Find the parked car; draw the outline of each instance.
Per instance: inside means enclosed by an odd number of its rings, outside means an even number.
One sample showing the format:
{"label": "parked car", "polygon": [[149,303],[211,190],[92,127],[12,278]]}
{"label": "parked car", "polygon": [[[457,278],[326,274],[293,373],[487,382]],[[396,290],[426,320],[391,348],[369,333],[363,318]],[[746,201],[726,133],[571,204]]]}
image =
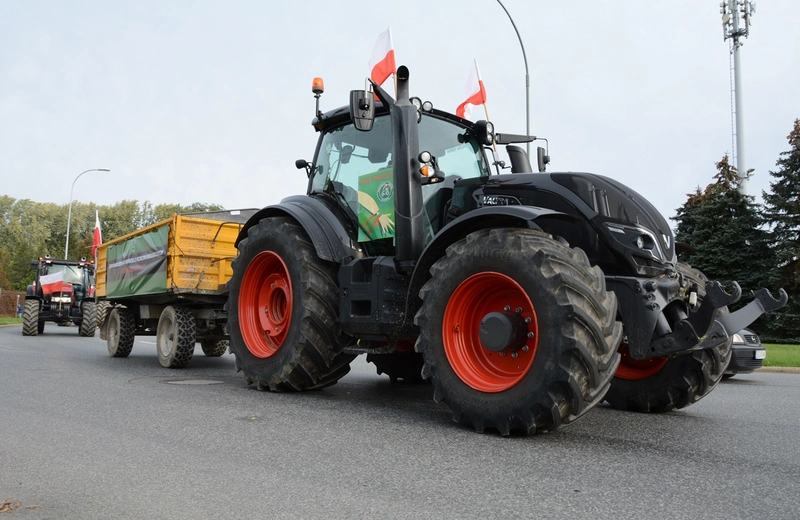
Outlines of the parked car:
{"label": "parked car", "polygon": [[732,352],[730,361],[724,373],[723,378],[729,378],[736,374],[751,373],[756,369],[762,367],[766,356],[766,350],[761,344],[760,339],[757,334],[748,329],[744,329],[733,335]]}

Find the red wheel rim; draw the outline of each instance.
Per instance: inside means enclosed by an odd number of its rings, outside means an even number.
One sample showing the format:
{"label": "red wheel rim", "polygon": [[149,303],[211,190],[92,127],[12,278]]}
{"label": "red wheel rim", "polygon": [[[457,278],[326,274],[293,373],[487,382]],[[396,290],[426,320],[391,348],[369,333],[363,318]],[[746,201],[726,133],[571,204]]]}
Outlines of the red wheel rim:
{"label": "red wheel rim", "polygon": [[293,301],[290,277],[286,265],[278,255],[269,250],[258,254],[249,264],[243,277],[238,307],[240,329],[246,346],[253,355],[260,358],[268,358],[276,353],[282,346],[291,322]]}
{"label": "red wheel rim", "polygon": [[[466,385],[481,392],[496,393],[511,389],[524,378],[533,364],[538,342],[538,323],[534,307],[529,297],[519,284],[509,277],[495,272],[482,272],[469,277],[458,286],[451,296],[444,313],[442,334],[445,353],[450,364],[457,375]],[[494,352],[485,348],[480,341],[479,331],[482,318],[492,312],[509,312],[520,312],[522,317],[530,320],[527,325],[529,337],[524,346],[515,352]]]}
{"label": "red wheel rim", "polygon": [[667,359],[662,357],[656,357],[645,360],[636,360],[631,357],[627,346],[622,346],[619,351],[621,355],[621,360],[617,371],[614,377],[627,380],[640,380],[652,376],[662,369],[667,362]]}

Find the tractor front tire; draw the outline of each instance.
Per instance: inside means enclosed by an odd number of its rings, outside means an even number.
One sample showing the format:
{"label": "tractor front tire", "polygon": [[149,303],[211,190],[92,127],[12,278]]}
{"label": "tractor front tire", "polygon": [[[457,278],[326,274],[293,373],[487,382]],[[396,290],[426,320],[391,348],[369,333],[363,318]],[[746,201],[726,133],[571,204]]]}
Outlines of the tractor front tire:
{"label": "tractor front tire", "polygon": [[[621,346],[622,361],[605,399],[611,407],[620,410],[640,412],[662,413],[689,406],[709,394],[721,380],[730,360],[732,339],[713,347],[666,359],[658,357],[642,361],[634,360],[627,355],[625,345]],[[699,304],[705,293],[705,283],[707,279],[703,273],[683,262],[677,262],[678,271],[690,282],[698,285]],[[726,306],[717,310],[718,315],[729,313]]]}
{"label": "tractor front tire", "polygon": [[[431,278],[419,293],[424,303],[414,319],[421,332],[415,349],[424,355],[423,377],[433,380],[435,401],[448,404],[454,421],[471,424],[479,433],[492,428],[504,436],[514,433],[530,434],[557,429],[576,420],[602,400],[619,363],[617,348],[622,334],[622,325],[615,321],[617,302],[615,293],[606,291],[604,275],[598,267],[591,267],[585,253],[541,231],[525,229],[497,228],[476,231],[452,245],[431,269]],[[487,335],[481,330],[504,321],[512,326],[504,328],[514,340],[497,345],[498,332]]]}
{"label": "tractor front tire", "polygon": [[90,301],[85,301],[82,305],[82,318],[79,327],[79,336],[84,337],[94,337],[95,335],[97,322],[96,307],[95,303]]}
{"label": "tractor front tire", "polygon": [[182,368],[188,365],[193,356],[196,340],[196,323],[194,317],[189,309],[178,306],[166,306],[162,312],[157,326],[156,343],[159,362],[165,368]]}
{"label": "tractor front tire", "polygon": [[229,340],[213,339],[211,340],[202,340],[201,343],[202,350],[205,356],[210,357],[220,357],[224,355],[227,351],[229,347]]}
{"label": "tractor front tire", "polygon": [[39,322],[40,301],[32,299],[26,299],[24,303],[23,316],[23,325],[22,332],[23,336],[35,336],[43,330],[43,324],[40,331]]}
{"label": "tractor front tire", "polygon": [[113,357],[127,357],[131,352],[134,344],[136,328],[136,324],[134,315],[129,309],[121,307],[113,307],[108,313],[107,346],[109,354]]}
{"label": "tractor front tire", "polygon": [[259,390],[284,391],[300,391],[320,388],[334,384],[349,371],[353,355],[343,352],[348,340],[338,323],[338,304],[337,265],[320,259],[305,230],[292,219],[277,217],[262,220],[248,230],[248,236],[238,244],[239,254],[233,262],[233,275],[229,283],[229,297],[226,306],[229,315],[230,347],[236,358],[237,369],[243,371],[247,383],[256,385]]}

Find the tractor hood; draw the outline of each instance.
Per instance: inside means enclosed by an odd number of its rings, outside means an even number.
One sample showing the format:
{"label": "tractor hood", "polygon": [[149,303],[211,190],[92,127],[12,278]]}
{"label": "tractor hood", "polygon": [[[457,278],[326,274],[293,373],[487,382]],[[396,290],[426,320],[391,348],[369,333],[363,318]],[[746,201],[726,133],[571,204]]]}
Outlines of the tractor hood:
{"label": "tractor hood", "polygon": [[[660,270],[667,264],[674,264],[677,260],[673,234],[667,222],[651,203],[632,189],[616,181],[600,175],[580,172],[560,172],[556,173],[526,173],[492,176],[483,189],[476,193],[477,203],[482,206],[495,205],[525,205],[549,208],[563,213],[577,216],[589,223],[597,234],[604,237],[605,246],[594,244],[595,240],[587,239],[595,247],[588,247],[586,238],[565,236],[571,243],[580,244],[595,262],[608,269],[616,263],[608,255],[613,252],[626,258],[630,267],[641,274],[650,274],[651,268]],[[553,234],[562,234],[562,230],[555,229]]]}

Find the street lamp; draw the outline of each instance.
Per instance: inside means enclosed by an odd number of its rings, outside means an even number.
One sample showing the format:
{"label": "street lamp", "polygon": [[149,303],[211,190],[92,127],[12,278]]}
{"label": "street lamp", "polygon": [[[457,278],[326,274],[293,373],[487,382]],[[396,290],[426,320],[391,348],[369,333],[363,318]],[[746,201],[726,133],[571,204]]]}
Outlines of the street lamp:
{"label": "street lamp", "polygon": [[[507,15],[512,24],[518,38],[521,47],[526,73],[525,80],[526,78],[526,135],[530,135],[530,112],[529,105],[530,107],[529,97],[530,83],[527,59],[525,49],[519,32],[510,14],[500,0],[497,0]],[[530,142],[526,144],[528,157],[530,155]]]}
{"label": "street lamp", "polygon": [[71,211],[73,199],[73,191],[75,183],[80,177],[86,173],[94,171],[100,171],[107,172],[111,169],[100,168],[102,169],[91,169],[84,171],[77,176],[74,180],[71,187],[70,194],[70,198],[68,214],[68,218],[66,238],[65,253],[65,260],[69,259],[68,258],[69,238],[70,229],[71,217]]}

